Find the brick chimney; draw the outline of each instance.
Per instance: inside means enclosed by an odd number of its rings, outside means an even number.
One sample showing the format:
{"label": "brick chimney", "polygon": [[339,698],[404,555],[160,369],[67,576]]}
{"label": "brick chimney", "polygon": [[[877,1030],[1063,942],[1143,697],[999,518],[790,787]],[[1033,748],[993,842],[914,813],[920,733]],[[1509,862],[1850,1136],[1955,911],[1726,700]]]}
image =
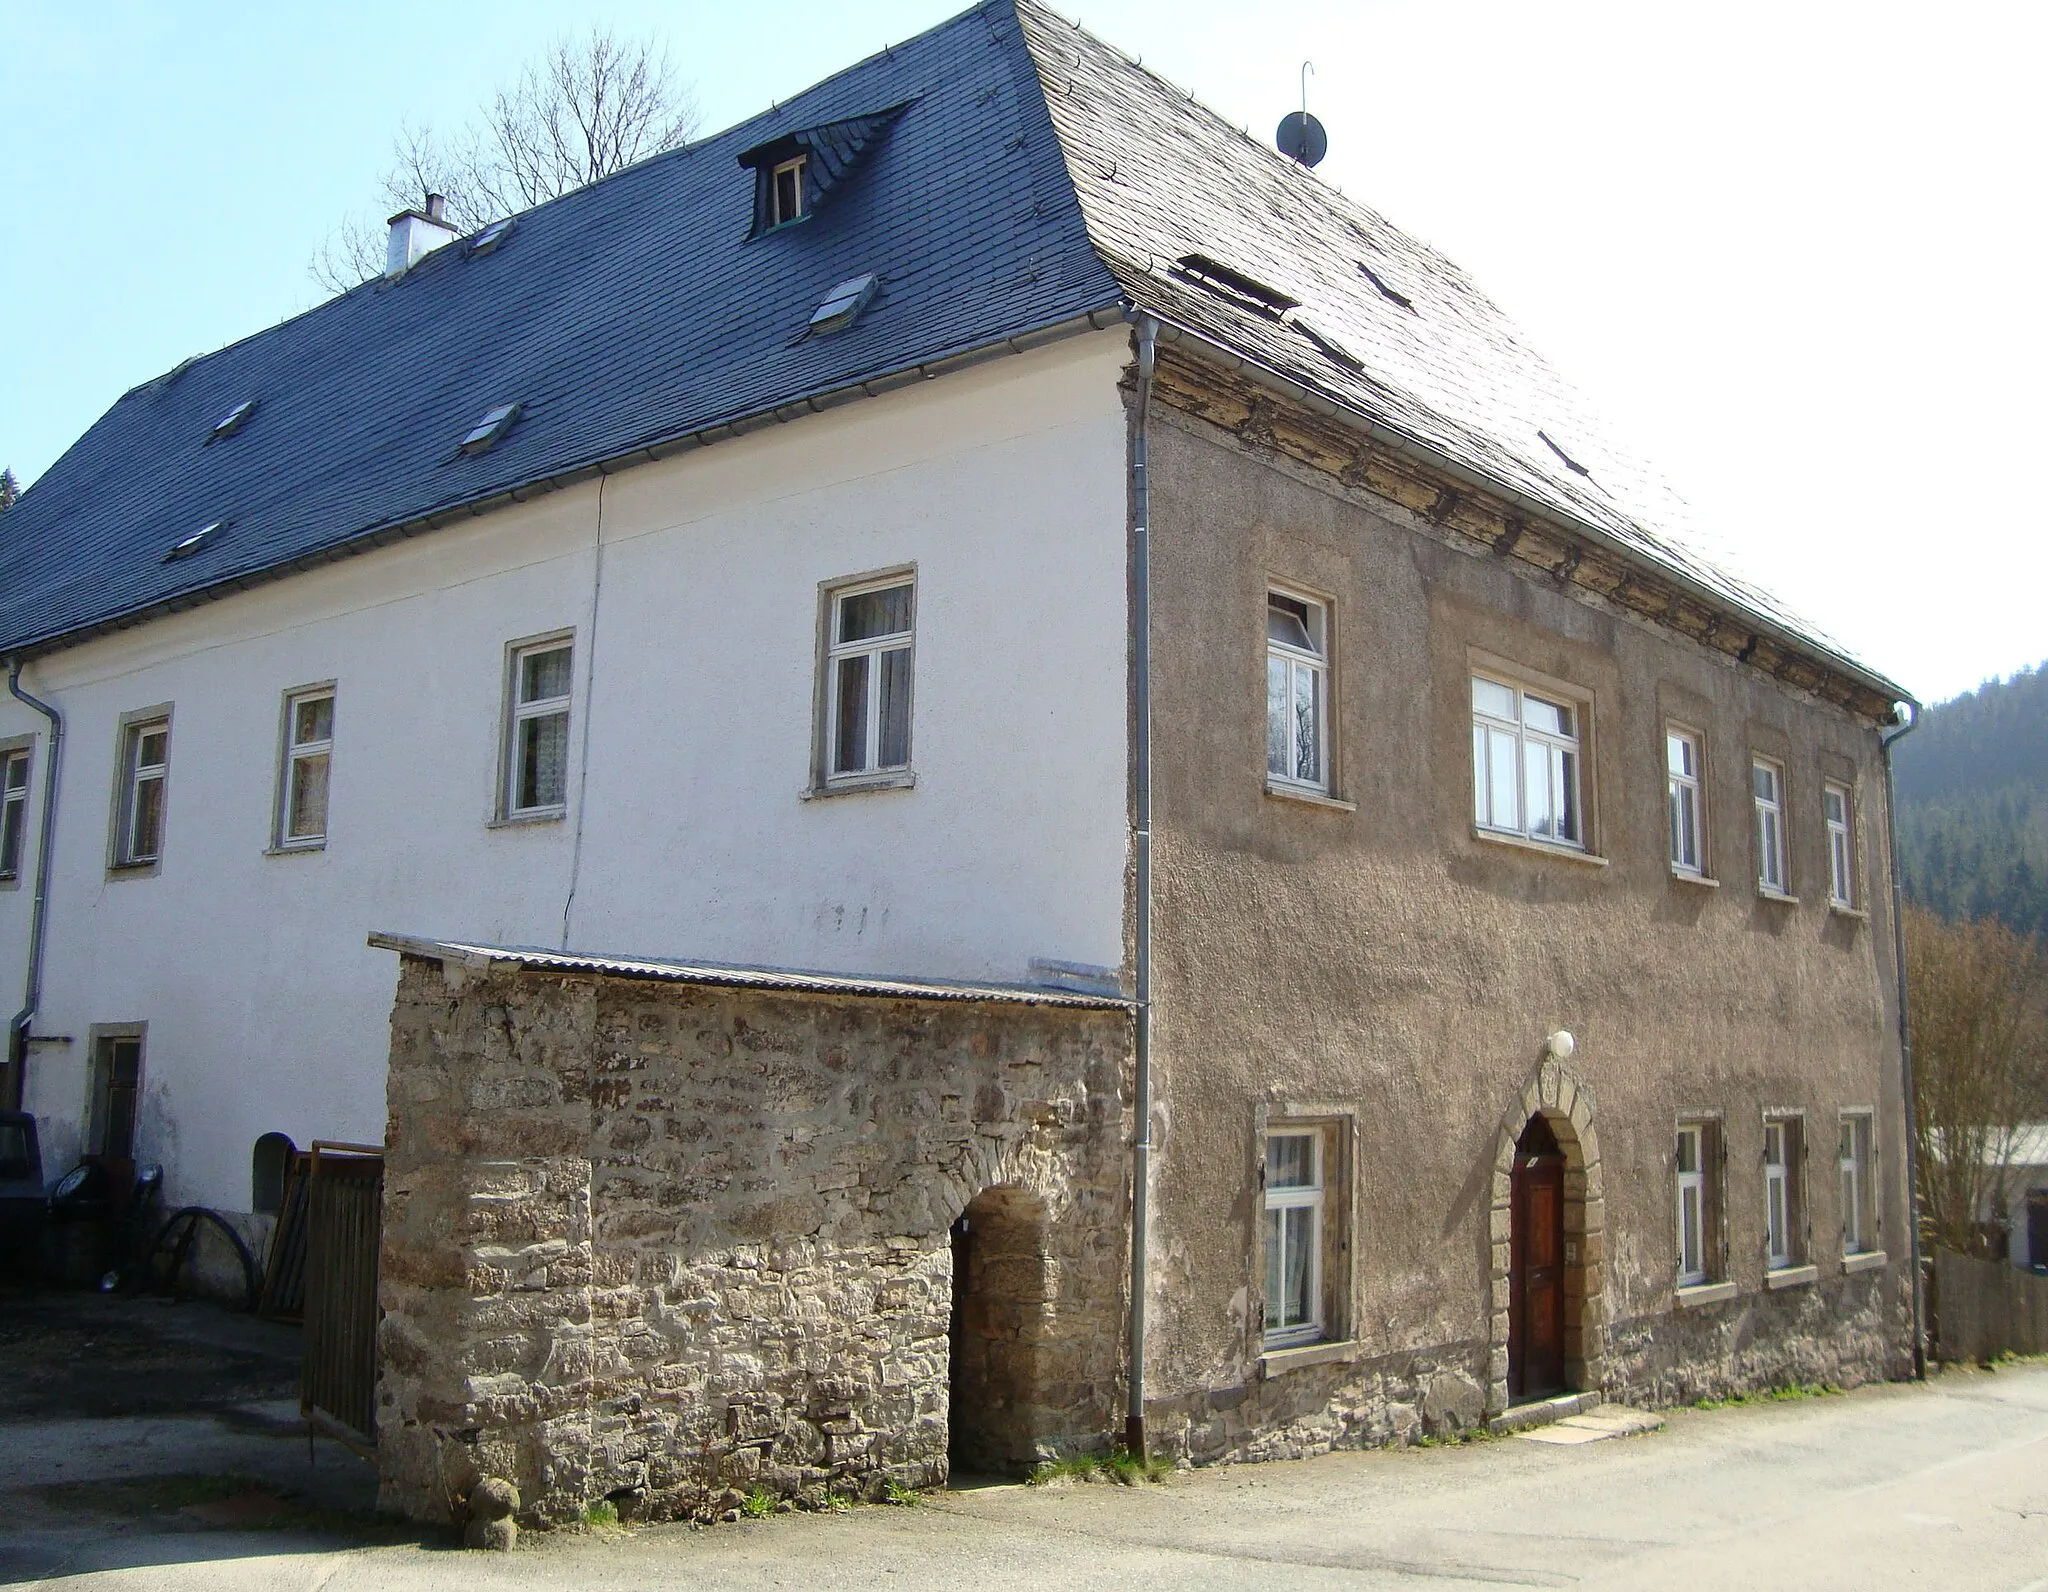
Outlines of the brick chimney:
{"label": "brick chimney", "polygon": [[430,192],[425,196],[425,209],[407,209],[390,218],[385,278],[393,279],[401,275],[426,254],[457,238],[456,228],[443,217],[444,197]]}

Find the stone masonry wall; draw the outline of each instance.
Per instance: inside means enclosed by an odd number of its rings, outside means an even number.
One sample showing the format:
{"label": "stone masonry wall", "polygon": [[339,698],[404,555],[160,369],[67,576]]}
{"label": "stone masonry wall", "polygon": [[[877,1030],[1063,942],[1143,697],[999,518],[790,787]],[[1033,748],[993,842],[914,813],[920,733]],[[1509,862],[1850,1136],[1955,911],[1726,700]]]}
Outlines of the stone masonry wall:
{"label": "stone masonry wall", "polygon": [[1019,1456],[1102,1445],[1117,1423],[1127,1247],[1127,1019],[1122,1011],[798,995],[532,973],[479,973],[407,956],[393,1016],[378,1447],[384,1505],[419,1519],[450,1519],[478,1477],[512,1480],[530,1522],[564,1521],[605,1496],[640,1518],[719,1515],[755,1486],[795,1497],[942,1481],[947,1472],[953,1221],[984,1189],[1006,1188],[1039,1217],[1031,1299],[975,1318],[1004,1321],[1027,1350],[994,1357],[1028,1369],[1030,1383],[1002,1389],[1000,1446]]}

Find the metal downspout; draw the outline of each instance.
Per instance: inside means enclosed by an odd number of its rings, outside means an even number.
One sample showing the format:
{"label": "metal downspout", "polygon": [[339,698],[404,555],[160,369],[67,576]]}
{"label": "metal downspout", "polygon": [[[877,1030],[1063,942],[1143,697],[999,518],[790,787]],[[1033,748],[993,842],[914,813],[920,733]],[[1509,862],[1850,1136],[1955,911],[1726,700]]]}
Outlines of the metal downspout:
{"label": "metal downspout", "polygon": [[1151,1054],[1152,853],[1150,587],[1149,508],[1147,427],[1159,322],[1146,313],[1136,316],[1137,372],[1130,460],[1130,486],[1132,505],[1133,802],[1135,891],[1134,966],[1135,995],[1133,1188],[1126,1449],[1141,1458],[1147,1454],[1145,1376],[1149,1202],[1152,1115]]}
{"label": "metal downspout", "polygon": [[1908,1174],[1907,1211],[1913,1326],[1913,1360],[1915,1380],[1926,1379],[1926,1328],[1919,1216],[1916,1114],[1912,1046],[1909,1021],[1908,986],[1896,817],[1896,789],[1891,747],[1918,726],[1918,708],[1912,704],[1898,704],[1912,714],[1903,726],[1880,741],[1885,777],[1888,859],[1891,894],[1905,1133],[1905,1163]]}
{"label": "metal downspout", "polygon": [[20,684],[21,660],[9,658],[7,686],[14,697],[44,717],[50,726],[50,745],[42,802],[24,1005],[10,1024],[7,1110],[23,1110],[30,1029],[39,1010],[57,791],[65,727],[60,711],[25,691]]}

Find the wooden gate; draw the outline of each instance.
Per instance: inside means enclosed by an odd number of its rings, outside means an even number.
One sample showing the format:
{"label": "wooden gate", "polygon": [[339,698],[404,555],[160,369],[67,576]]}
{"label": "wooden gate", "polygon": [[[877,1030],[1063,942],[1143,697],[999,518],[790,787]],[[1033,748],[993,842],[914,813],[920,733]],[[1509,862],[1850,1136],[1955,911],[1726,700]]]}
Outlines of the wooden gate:
{"label": "wooden gate", "polygon": [[310,1425],[365,1453],[375,1448],[379,1255],[384,1165],[382,1148],[315,1141],[308,1152],[303,1183],[305,1232],[302,1414]]}

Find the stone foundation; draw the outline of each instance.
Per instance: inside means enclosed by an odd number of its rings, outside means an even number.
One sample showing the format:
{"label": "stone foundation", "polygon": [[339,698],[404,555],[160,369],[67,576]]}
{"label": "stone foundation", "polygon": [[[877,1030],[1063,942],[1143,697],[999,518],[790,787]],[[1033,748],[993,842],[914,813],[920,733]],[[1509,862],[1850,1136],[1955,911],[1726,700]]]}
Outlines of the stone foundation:
{"label": "stone foundation", "polygon": [[[379,1456],[382,1505],[417,1519],[450,1520],[480,1477],[501,1477],[518,1488],[526,1523],[566,1522],[603,1497],[636,1518],[716,1517],[756,1487],[801,1500],[944,1481],[949,1471],[949,1395],[969,1397],[976,1460],[1018,1465],[1052,1452],[1101,1447],[1119,1423],[1128,1220],[1128,1017],[1118,1010],[800,994],[531,972],[478,973],[407,955],[394,1011],[383,1252]],[[1006,1215],[955,1321],[952,1229],[977,1196]],[[952,1386],[953,1343],[972,1370],[970,1389]]]}

